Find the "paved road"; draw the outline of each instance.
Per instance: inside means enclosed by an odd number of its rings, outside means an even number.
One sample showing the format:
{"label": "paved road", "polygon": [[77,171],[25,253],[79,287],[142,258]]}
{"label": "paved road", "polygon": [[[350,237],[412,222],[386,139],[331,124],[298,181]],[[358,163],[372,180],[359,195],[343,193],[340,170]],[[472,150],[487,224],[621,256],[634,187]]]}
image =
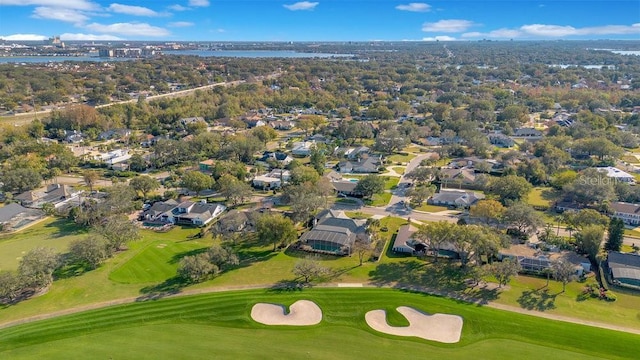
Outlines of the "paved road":
{"label": "paved road", "polygon": [[405,193],[407,186],[411,181],[404,176],[409,173],[419,166],[422,160],[429,158],[433,153],[423,153],[425,154],[420,154],[414,158],[407,164],[406,169],[404,173],[401,177],[396,189],[392,191],[392,195],[391,199],[389,203],[392,206],[402,206],[398,203],[403,202],[408,203],[409,200],[405,197]]}

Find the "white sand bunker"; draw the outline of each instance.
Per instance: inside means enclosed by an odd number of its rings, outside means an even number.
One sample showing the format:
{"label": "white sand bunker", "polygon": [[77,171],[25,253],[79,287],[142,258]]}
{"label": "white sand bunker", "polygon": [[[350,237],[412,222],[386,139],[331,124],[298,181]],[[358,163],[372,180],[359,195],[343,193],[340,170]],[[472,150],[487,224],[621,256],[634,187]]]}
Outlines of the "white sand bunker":
{"label": "white sand bunker", "polygon": [[286,307],[281,305],[264,303],[258,303],[253,306],[251,313],[252,320],[267,325],[279,325],[302,326],[306,326],[318,324],[322,319],[322,312],[318,305],[311,301],[305,300],[298,300],[290,306],[290,312],[286,314]]}
{"label": "white sand bunker", "polygon": [[428,315],[410,307],[401,306],[397,308],[398,312],[407,318],[410,325],[406,327],[394,327],[389,325],[386,320],[386,312],[383,310],[376,310],[370,311],[365,314],[365,319],[368,325],[375,330],[383,333],[400,336],[414,336],[429,340],[445,343],[457,343],[460,339],[463,323],[463,319],[458,315],[438,314]]}

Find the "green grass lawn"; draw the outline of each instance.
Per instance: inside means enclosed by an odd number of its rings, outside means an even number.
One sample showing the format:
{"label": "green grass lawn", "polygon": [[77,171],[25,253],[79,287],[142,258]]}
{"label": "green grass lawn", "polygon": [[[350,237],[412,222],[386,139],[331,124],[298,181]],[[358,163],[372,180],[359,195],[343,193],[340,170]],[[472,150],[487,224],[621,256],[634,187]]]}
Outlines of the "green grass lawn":
{"label": "green grass lawn", "polygon": [[[480,358],[485,359],[631,359],[636,358],[639,336],[549,320],[492,309],[438,297],[389,289],[307,289],[300,291],[255,290],[206,294],[122,305],[35,322],[0,330],[0,356],[7,359],[144,358],[208,358],[213,354],[232,359],[261,359],[273,357],[285,359],[355,359],[396,359],[420,357],[458,359]],[[461,341],[456,344],[443,344],[410,337],[399,337],[382,334],[370,329],[364,320],[365,312],[382,308],[389,313],[390,326],[401,326],[407,323],[394,309],[399,306],[410,306],[429,313],[459,314],[464,320]],[[257,301],[289,305],[299,299],[313,300],[324,311],[321,324],[308,327],[267,326],[256,323],[250,317],[251,308]]]}
{"label": "green grass lawn", "polygon": [[[624,232],[626,236],[636,237],[640,238],[640,231],[639,231],[635,229],[625,229]],[[640,244],[640,243],[638,244],[639,246]]]}
{"label": "green grass lawn", "polygon": [[551,204],[554,192],[553,188],[547,187],[534,187],[530,193],[528,194],[527,203],[533,206],[548,206]]}
{"label": "green grass lawn", "polygon": [[[58,278],[46,293],[11,306],[0,306],[0,323],[45,313],[118,299],[142,297],[167,291],[202,290],[231,286],[267,285],[296,279],[291,270],[298,260],[311,254],[301,252],[285,251],[272,252],[272,245],[258,243],[253,234],[235,244],[229,244],[237,250],[241,259],[241,264],[213,279],[197,285],[176,284],[174,280],[177,262],[180,257],[208,246],[213,242],[210,238],[194,239],[199,230],[191,228],[175,228],[167,233],[158,233],[146,230],[142,231],[142,239],[128,244],[129,250],[119,253],[97,269],[78,276]],[[357,257],[322,256],[321,263],[333,270],[325,281],[336,282],[360,282],[383,286],[394,286],[397,282],[445,290],[457,295],[478,297],[513,306],[536,309],[554,314],[631,327],[640,328],[640,311],[637,293],[614,291],[618,297],[618,301],[611,303],[592,299],[579,302],[578,296],[585,284],[575,282],[569,283],[566,293],[560,293],[561,284],[551,281],[551,287],[544,293],[544,279],[522,276],[515,278],[511,283],[510,290],[499,292],[484,292],[477,289],[468,289],[464,283],[466,275],[457,262],[449,263],[441,260],[438,265],[411,257],[403,257],[384,252],[379,262],[366,262],[359,267]],[[83,235],[76,233],[75,226],[53,221],[56,225],[38,224],[33,234],[38,234],[45,239],[58,231],[70,237]],[[396,231],[407,220],[391,217],[386,217],[380,220],[380,227],[388,230],[379,232],[381,240],[388,247]],[[5,239],[0,242],[0,250],[4,245]],[[0,345],[4,336],[0,332]]]}
{"label": "green grass lawn", "polygon": [[389,205],[388,204],[391,199],[392,195],[392,194],[388,192],[385,192],[381,194],[374,194],[371,200],[365,200],[365,204],[367,205],[376,207]]}
{"label": "green grass lawn", "polygon": [[110,274],[110,280],[121,283],[133,284],[140,283],[161,282],[176,275],[178,264],[181,258],[187,255],[192,255],[201,251],[212,245],[211,238],[206,239],[201,239],[177,242],[160,240],[151,242],[144,250]]}
{"label": "green grass lawn", "polygon": [[345,211],[345,215],[353,219],[367,219],[372,217],[372,215],[363,213],[359,211]]}
{"label": "green grass lawn", "polygon": [[401,175],[405,173],[406,168],[405,167],[401,167],[395,166],[397,167],[392,167],[393,171],[396,172],[396,173]]}
{"label": "green grass lawn", "polygon": [[385,190],[390,190],[396,187],[398,184],[400,180],[399,178],[395,177],[384,177],[385,179],[385,184],[384,186]]}
{"label": "green grass lawn", "polygon": [[398,153],[390,156],[386,158],[386,159],[395,163],[407,163],[417,156],[416,154],[408,153],[400,154],[402,153]]}
{"label": "green grass lawn", "polygon": [[0,271],[17,269],[20,259],[29,251],[37,247],[46,247],[51,248],[59,252],[66,252],[70,243],[76,239],[80,239],[86,236],[86,231],[68,221],[63,219],[49,218],[39,223],[13,234],[0,236]]}
{"label": "green grass lawn", "polygon": [[439,212],[448,210],[448,207],[430,205],[425,203],[422,204],[422,205],[414,209],[416,210],[430,212]]}

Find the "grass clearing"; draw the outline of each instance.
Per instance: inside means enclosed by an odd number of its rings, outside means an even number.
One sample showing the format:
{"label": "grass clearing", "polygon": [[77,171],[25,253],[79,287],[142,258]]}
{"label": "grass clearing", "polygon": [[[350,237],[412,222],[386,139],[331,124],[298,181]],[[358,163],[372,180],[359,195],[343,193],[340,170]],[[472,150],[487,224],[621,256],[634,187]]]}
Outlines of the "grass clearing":
{"label": "grass clearing", "polygon": [[63,253],[67,252],[69,244],[75,240],[85,238],[87,231],[64,219],[50,218],[39,223],[13,234],[0,236],[0,271],[17,269],[20,260],[26,253],[35,248],[40,247],[47,247]]}
{"label": "grass clearing", "polygon": [[385,192],[381,194],[374,194],[371,200],[365,200],[365,204],[371,206],[377,207],[384,206],[388,205],[392,197],[392,194],[388,192]]}
{"label": "grass clearing", "polygon": [[548,187],[534,187],[530,193],[528,194],[527,203],[533,206],[550,206],[552,198],[558,198],[555,195],[556,191],[552,188]]}
{"label": "grass clearing", "polygon": [[447,207],[431,205],[424,203],[423,204],[416,208],[415,209],[415,210],[429,212],[439,212],[449,210]]}
{"label": "grass clearing", "polygon": [[408,153],[396,153],[386,158],[386,159],[395,163],[407,163],[417,156],[416,154]]}
{"label": "grass clearing", "polygon": [[353,219],[367,219],[372,217],[372,215],[363,213],[359,211],[345,211],[345,215]]}
{"label": "grass clearing", "polygon": [[405,173],[406,168],[405,167],[401,167],[395,166],[397,167],[392,167],[392,170],[396,173],[402,175]]}
{"label": "grass clearing", "polygon": [[[89,353],[92,358],[204,358],[215,352],[230,358],[265,358],[265,354],[277,354],[278,358],[349,359],[356,357],[376,359],[415,358],[416,354],[427,354],[435,358],[468,359],[482,354],[482,359],[504,359],[507,353],[514,358],[593,359],[602,358],[635,359],[639,336],[527,316],[458,302],[449,299],[389,289],[306,289],[301,291],[258,290],[205,294],[116,306],[17,326],[0,330],[0,354],[3,358],[20,359],[86,358]],[[410,306],[431,313],[457,314],[463,317],[464,323],[460,344],[443,344],[419,339],[386,335],[370,329],[364,321],[364,314],[369,310],[384,309],[391,314],[393,325],[402,320],[395,310],[396,306]],[[290,304],[302,298],[316,302],[324,312],[321,324],[308,327],[271,327],[253,322],[249,315],[251,306],[258,302]]]}
{"label": "grass clearing", "polygon": [[386,190],[390,190],[395,188],[398,184],[400,180],[399,178],[395,177],[384,177],[385,179],[384,189]]}

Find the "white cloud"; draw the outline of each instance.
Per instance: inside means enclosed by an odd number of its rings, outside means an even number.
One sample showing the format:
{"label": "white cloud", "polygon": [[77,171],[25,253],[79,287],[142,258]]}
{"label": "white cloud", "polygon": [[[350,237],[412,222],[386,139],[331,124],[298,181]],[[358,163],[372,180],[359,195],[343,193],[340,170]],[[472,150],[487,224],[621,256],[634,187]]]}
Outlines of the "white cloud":
{"label": "white cloud", "polygon": [[471,32],[465,33],[460,36],[463,38],[515,38],[519,37],[523,35],[522,31],[515,29],[502,28],[485,33],[479,32]]}
{"label": "white cloud", "polygon": [[303,2],[299,2],[292,4],[286,5],[282,5],[289,10],[293,11],[306,10],[313,10],[319,3],[320,2],[316,2],[302,1]]}
{"label": "white cloud", "polygon": [[449,36],[437,36],[433,37],[427,37],[422,39],[422,41],[456,41],[457,39],[453,37]]}
{"label": "white cloud", "polygon": [[8,41],[40,41],[48,39],[48,36],[33,34],[14,34],[10,35],[5,35],[7,36],[0,35],[0,39]]}
{"label": "white cloud", "polygon": [[60,8],[80,10],[97,10],[101,7],[99,5],[93,2],[86,0],[0,0],[0,5],[33,6],[42,6],[56,8]]}
{"label": "white cloud", "polygon": [[172,5],[168,6],[169,9],[175,11],[185,11],[189,9],[190,8],[177,4]]}
{"label": "white cloud", "polygon": [[83,23],[90,18],[83,13],[74,9],[62,8],[54,8],[41,6],[35,8],[33,13],[31,17],[41,19],[49,19],[56,20],[78,24]]}
{"label": "white cloud", "polygon": [[464,32],[469,28],[475,25],[472,21],[455,19],[448,20],[442,20],[432,23],[424,23],[422,27],[422,31],[427,32],[442,32],[449,33]]}
{"label": "white cloud", "polygon": [[431,10],[431,6],[425,3],[411,3],[407,4],[404,4],[394,7],[398,10],[414,12],[428,12]]}
{"label": "white cloud", "polygon": [[576,28],[571,26],[551,25],[539,24],[523,25],[520,30],[529,35],[547,37],[585,36],[588,35],[617,35],[640,34],[640,23],[629,25],[608,25],[593,27]]}
{"label": "white cloud", "polygon": [[116,3],[113,3],[106,9],[112,12],[117,13],[130,15],[137,16],[142,16],[153,17],[160,16],[163,15],[151,9],[145,7],[125,5]]}
{"label": "white cloud", "polygon": [[575,28],[571,26],[546,25],[540,24],[533,24],[531,25],[523,25],[520,29],[527,34],[538,36],[542,36],[546,37],[550,36],[555,37],[561,37],[571,35],[576,35],[577,33]]}
{"label": "white cloud", "polygon": [[209,0],[189,0],[189,6],[196,7],[207,7],[211,4],[209,4]]}
{"label": "white cloud", "polygon": [[167,25],[170,27],[189,27],[194,25],[194,23],[192,22],[182,21],[178,21],[176,22],[171,22]]}
{"label": "white cloud", "polygon": [[488,32],[470,32],[462,34],[461,37],[466,38],[501,38],[505,39],[518,38],[561,38],[574,36],[607,35],[619,35],[640,34],[640,23],[629,25],[609,25],[594,27],[575,28],[571,26],[540,24],[534,24],[524,25],[519,28],[515,29],[502,28]]}
{"label": "white cloud", "polygon": [[82,41],[92,41],[96,40],[101,41],[112,41],[123,40],[123,39],[115,36],[109,35],[84,34],[82,33],[64,33],[60,35],[61,40],[65,40],[67,41],[71,40]]}
{"label": "white cloud", "polygon": [[150,25],[146,23],[122,23],[106,24],[92,23],[85,26],[88,30],[100,33],[116,34],[133,37],[139,36],[140,37],[161,37],[170,35],[169,31],[163,28]]}

